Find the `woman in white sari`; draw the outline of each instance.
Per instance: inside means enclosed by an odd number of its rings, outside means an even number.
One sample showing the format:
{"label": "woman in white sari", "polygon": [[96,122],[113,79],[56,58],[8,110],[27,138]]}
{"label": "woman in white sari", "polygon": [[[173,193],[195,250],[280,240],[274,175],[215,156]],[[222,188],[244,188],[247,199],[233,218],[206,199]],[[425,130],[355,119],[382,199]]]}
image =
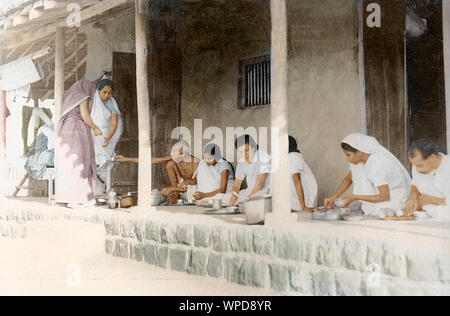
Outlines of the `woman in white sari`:
{"label": "woman in white sari", "polygon": [[[358,201],[362,203],[361,208],[366,216],[376,216],[382,218],[394,216],[402,216],[405,203],[409,194],[411,179],[409,174],[397,158],[385,148],[374,138],[359,133],[355,133],[345,138],[341,145],[347,160],[351,163],[349,173],[333,196],[325,200],[325,207],[329,208],[333,208],[337,199],[341,198],[345,200],[342,206],[345,208],[351,205],[354,206]],[[345,195],[344,194],[353,183],[353,194]]]}
{"label": "woman in white sari", "polygon": [[102,79],[98,85],[98,93],[95,94],[91,114],[92,119],[101,131],[103,135],[97,136],[94,135],[95,161],[99,169],[112,167],[112,162],[115,155],[115,148],[121,137],[123,132],[123,122],[119,108],[117,103],[113,96],[114,87],[113,82],[107,79]]}
{"label": "woman in white sari", "polygon": [[234,170],[230,163],[222,157],[219,146],[211,143],[206,146],[203,152],[203,159],[200,163],[194,176],[197,180],[197,185],[195,194],[193,194],[194,199],[198,201],[212,202],[213,199],[221,199],[225,200],[225,194],[231,192],[231,188],[233,187],[234,177]]}

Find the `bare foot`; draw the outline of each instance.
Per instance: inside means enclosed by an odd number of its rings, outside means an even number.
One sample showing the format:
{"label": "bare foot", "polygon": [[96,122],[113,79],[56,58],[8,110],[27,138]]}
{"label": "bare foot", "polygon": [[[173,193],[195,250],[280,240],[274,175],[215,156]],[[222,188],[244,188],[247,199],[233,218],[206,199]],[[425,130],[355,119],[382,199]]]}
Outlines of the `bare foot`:
{"label": "bare foot", "polygon": [[170,204],[177,204],[177,203],[180,198],[180,194],[176,192],[174,192],[171,196],[169,200]]}

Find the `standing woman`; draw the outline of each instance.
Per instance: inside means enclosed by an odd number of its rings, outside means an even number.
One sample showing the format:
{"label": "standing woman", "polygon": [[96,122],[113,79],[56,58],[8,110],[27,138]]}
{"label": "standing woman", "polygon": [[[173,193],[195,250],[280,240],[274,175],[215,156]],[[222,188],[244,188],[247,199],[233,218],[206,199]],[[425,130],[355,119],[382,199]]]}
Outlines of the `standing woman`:
{"label": "standing woman", "polygon": [[98,136],[102,135],[101,130],[94,123],[90,114],[94,100],[95,93],[97,92],[95,83],[86,80],[82,80],[74,84],[66,93],[64,97],[63,113],[59,121],[57,129],[55,152],[56,177],[55,181],[56,187],[56,203],[66,203],[70,207],[74,207],[78,205],[95,205],[94,192],[95,183],[97,176],[97,168],[95,158],[94,142],[93,135]]}
{"label": "standing woman", "polygon": [[[343,207],[348,207],[354,202],[362,202],[362,210],[366,216],[374,216],[382,218],[394,216],[402,216],[404,206],[409,194],[411,179],[408,172],[396,157],[385,148],[374,138],[358,133],[350,135],[343,140],[341,147],[347,159],[350,163],[350,172],[333,196],[325,200],[325,205],[328,209],[334,207],[335,202],[339,197],[345,200]],[[353,183],[353,194],[345,195],[345,193],[349,188]]]}
{"label": "standing woman", "polygon": [[95,93],[91,114],[92,119],[95,125],[99,127],[103,135],[99,136],[94,136],[94,145],[96,157],[96,162],[99,170],[103,168],[106,169],[110,169],[114,166],[113,159],[115,156],[115,148],[121,137],[123,132],[123,120],[117,103],[113,96],[114,90],[114,85],[112,81],[108,79],[104,79],[99,82],[97,87],[98,93]]}

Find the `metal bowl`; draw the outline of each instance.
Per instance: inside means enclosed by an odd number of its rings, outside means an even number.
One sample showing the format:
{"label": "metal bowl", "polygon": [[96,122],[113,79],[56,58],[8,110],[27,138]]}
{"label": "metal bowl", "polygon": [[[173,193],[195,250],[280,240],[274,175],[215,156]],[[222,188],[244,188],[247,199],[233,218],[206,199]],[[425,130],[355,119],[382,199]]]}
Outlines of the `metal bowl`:
{"label": "metal bowl", "polygon": [[97,198],[96,201],[96,205],[98,206],[102,206],[107,205],[108,200],[104,198]]}
{"label": "metal bowl", "polygon": [[240,213],[239,211],[239,207],[237,206],[230,206],[226,208],[227,212],[232,213]]}

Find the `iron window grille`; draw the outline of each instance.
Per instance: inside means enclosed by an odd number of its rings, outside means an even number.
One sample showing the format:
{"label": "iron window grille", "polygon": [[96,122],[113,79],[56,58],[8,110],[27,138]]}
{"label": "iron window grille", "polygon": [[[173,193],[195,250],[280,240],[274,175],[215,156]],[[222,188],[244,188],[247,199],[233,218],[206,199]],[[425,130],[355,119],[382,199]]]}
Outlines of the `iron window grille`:
{"label": "iron window grille", "polygon": [[270,55],[239,62],[240,64],[239,95],[239,105],[241,109],[253,109],[268,106],[271,104],[271,66]]}

